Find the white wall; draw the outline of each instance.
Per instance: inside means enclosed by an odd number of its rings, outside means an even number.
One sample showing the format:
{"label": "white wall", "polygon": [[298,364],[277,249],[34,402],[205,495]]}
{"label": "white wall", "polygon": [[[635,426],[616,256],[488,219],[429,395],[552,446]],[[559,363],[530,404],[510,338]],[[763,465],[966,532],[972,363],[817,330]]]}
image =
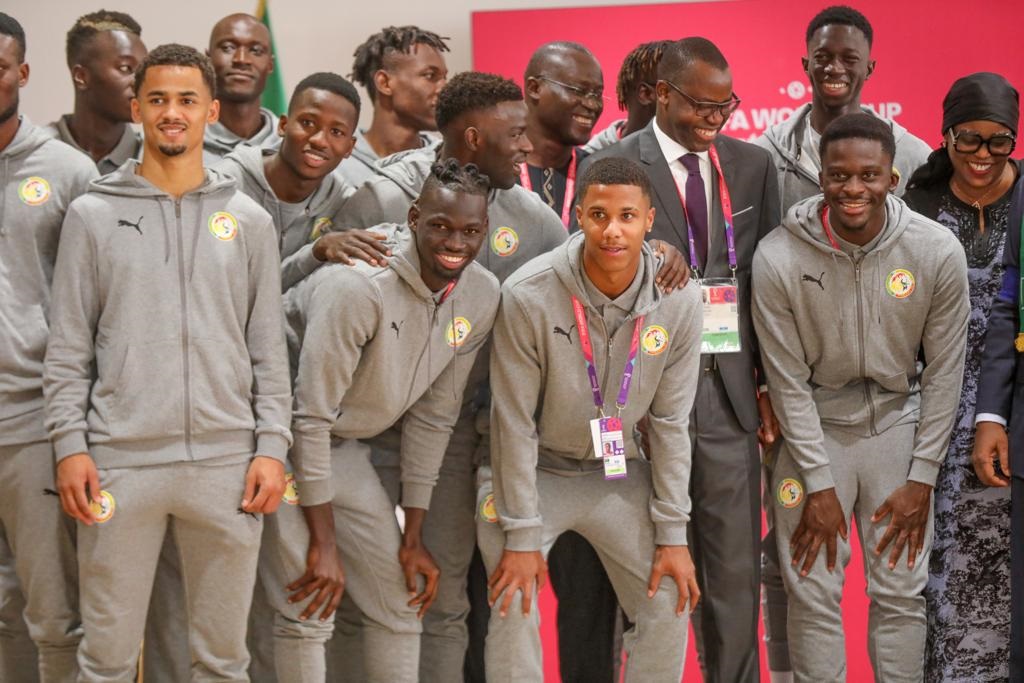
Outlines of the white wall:
{"label": "white wall", "polygon": [[[637,4],[637,0],[558,0],[554,3],[537,0],[270,0],[274,35],[288,89],[306,75],[319,70],[332,70],[347,76],[355,47],[370,35],[386,25],[415,24],[450,38],[451,53],[446,57],[451,74],[471,67],[470,12],[480,10]],[[27,59],[31,68],[30,82],[22,94],[22,111],[37,123],[45,123],[70,110],[74,100],[64,55],[65,33],[80,15],[102,8],[129,12],[143,27],[143,40],[150,49],[161,43],[178,42],[206,49],[210,29],[219,18],[234,12],[255,12],[258,0],[134,0],[41,0],[16,5],[4,2],[3,10],[18,19],[25,28],[28,45]],[[643,0],[643,4],[651,4],[660,0]],[[364,123],[368,118],[369,107],[365,108]]]}

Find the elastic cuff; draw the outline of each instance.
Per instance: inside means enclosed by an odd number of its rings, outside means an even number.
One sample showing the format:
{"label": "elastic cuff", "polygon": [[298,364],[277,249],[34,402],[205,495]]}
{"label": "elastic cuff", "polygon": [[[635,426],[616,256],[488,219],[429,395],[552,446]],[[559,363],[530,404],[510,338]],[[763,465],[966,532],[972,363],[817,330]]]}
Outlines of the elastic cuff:
{"label": "elastic cuff", "polygon": [[663,522],[661,523],[655,523],[655,533],[654,540],[656,545],[661,546],[687,546],[687,527],[686,523],[670,522]]}
{"label": "elastic cuff", "polygon": [[542,527],[526,527],[507,530],[506,533],[505,550],[520,552],[527,552],[540,551],[541,547],[542,531]]}
{"label": "elastic cuff", "polygon": [[401,503],[402,507],[408,507],[425,509],[429,509],[433,489],[432,485],[410,482],[402,482],[402,486]]}
{"label": "elastic cuff", "polygon": [[314,243],[307,245],[308,250],[301,250],[296,256],[297,262],[296,264],[300,271],[308,275],[325,263],[316,258],[314,250]]}
{"label": "elastic cuff", "polygon": [[829,465],[823,465],[806,470],[802,470],[800,473],[804,480],[805,487],[808,494],[817,492],[831,488],[836,488]]}
{"label": "elastic cuff", "polygon": [[926,484],[930,486],[934,487],[936,483],[941,464],[932,460],[916,457],[914,457],[910,469],[907,480]]}
{"label": "elastic cuff", "polygon": [[69,456],[84,453],[88,453],[88,447],[85,431],[73,431],[64,434],[52,441],[56,461],[58,462]]}
{"label": "elastic cuff", "polygon": [[333,487],[330,479],[317,479],[315,480],[296,481],[296,485],[299,499],[299,505],[306,507],[313,506],[331,502],[333,498]]}
{"label": "elastic cuff", "polygon": [[257,436],[256,455],[261,456],[269,457],[279,461],[285,462],[289,446],[289,442],[287,438],[281,434],[269,433],[262,433]]}

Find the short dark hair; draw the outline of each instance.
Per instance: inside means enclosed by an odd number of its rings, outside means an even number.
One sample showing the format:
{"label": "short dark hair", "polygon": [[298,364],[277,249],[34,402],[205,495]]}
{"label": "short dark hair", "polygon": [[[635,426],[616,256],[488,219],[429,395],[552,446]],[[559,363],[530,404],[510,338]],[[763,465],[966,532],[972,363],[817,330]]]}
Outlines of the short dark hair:
{"label": "short dark hair", "polygon": [[157,66],[170,66],[193,67],[199,69],[205,83],[208,87],[212,96],[216,97],[216,78],[214,68],[210,59],[205,55],[192,47],[174,43],[169,43],[157,47],[150,51],[137,68],[133,88],[136,98],[149,68]]}
{"label": "short dark hair", "polygon": [[350,78],[365,88],[371,102],[375,102],[377,93],[373,81],[374,74],[384,67],[386,59],[394,53],[411,54],[415,45],[425,44],[440,52],[450,51],[446,43],[448,38],[412,25],[397,27],[389,26],[374,34],[356,48],[353,54],[354,59]]}
{"label": "short dark hair", "polygon": [[357,120],[361,109],[361,99],[356,89],[352,83],[338,74],[327,72],[317,72],[303,78],[294,89],[288,104],[288,110],[290,111],[297,99],[305,90],[312,89],[322,90],[333,93],[349,101],[354,106]]}
{"label": "short dark hair", "polygon": [[859,11],[848,6],[838,5],[825,8],[813,17],[807,27],[805,43],[809,43],[816,32],[824,26],[835,25],[842,25],[854,27],[863,33],[870,49],[873,42],[873,29],[867,18]]}
{"label": "short dark hair", "polygon": [[423,185],[420,194],[421,198],[429,189],[434,190],[442,188],[461,193],[482,196],[486,196],[490,189],[490,181],[487,175],[480,172],[475,164],[470,163],[463,166],[454,158],[450,158],[433,163],[430,172]]}
{"label": "short dark hair", "polygon": [[728,63],[721,51],[708,39],[701,37],[688,37],[671,43],[665,47],[657,67],[657,78],[664,80],[670,80],[696,62],[703,62],[719,70],[725,70],[729,68]]}
{"label": "short dark hair", "polygon": [[650,200],[652,193],[650,180],[647,174],[636,162],[620,157],[605,157],[595,161],[586,169],[581,178],[576,197],[577,203],[581,203],[591,185],[627,185],[639,187],[646,198]]}
{"label": "short dark hair", "polygon": [[824,159],[828,145],[833,142],[846,139],[858,139],[879,141],[884,152],[890,156],[890,162],[895,158],[896,146],[894,135],[892,131],[891,124],[871,114],[860,112],[841,115],[829,124],[822,134],[819,146],[820,157]]}
{"label": "short dark hair", "polygon": [[23,28],[19,22],[11,16],[3,12],[0,12],[0,35],[6,35],[12,37],[17,44],[19,49],[17,57],[19,63],[24,63],[27,47],[25,33]]}
{"label": "short dark hair", "polygon": [[554,41],[542,45],[535,50],[527,64],[524,77],[529,78],[540,75],[550,57],[556,54],[564,54],[574,52],[589,56],[596,61],[596,58],[588,48],[580,43],[572,41]]}
{"label": "short dark hair", "polygon": [[67,34],[66,41],[66,60],[69,68],[79,61],[88,43],[100,33],[110,31],[123,31],[141,37],[141,26],[128,14],[115,11],[99,10],[79,17]]}
{"label": "short dark hair", "polygon": [[623,60],[618,76],[616,87],[619,109],[625,111],[628,97],[644,82],[653,85],[657,78],[657,67],[665,49],[673,41],[665,40],[659,40],[638,45]]}
{"label": "short dark hair", "polygon": [[459,73],[449,80],[438,94],[435,113],[438,129],[443,131],[464,112],[488,109],[504,102],[523,101],[523,93],[519,86],[510,80],[494,74],[472,71]]}

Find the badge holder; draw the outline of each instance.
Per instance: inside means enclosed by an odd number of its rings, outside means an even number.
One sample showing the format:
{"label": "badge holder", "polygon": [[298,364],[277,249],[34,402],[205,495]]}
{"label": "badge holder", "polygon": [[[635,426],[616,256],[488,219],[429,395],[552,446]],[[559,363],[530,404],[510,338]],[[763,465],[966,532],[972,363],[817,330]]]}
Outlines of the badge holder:
{"label": "badge holder", "polygon": [[700,280],[703,305],[703,326],[701,338],[701,354],[711,354],[735,353],[741,350],[738,307],[738,288],[735,278],[705,278]]}

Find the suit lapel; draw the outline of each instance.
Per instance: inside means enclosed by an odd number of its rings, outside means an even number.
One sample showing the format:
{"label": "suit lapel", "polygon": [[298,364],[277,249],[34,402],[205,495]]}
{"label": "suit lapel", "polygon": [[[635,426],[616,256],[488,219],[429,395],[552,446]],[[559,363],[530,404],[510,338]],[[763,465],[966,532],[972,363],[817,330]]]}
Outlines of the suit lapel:
{"label": "suit lapel", "polygon": [[655,195],[657,213],[665,217],[679,240],[680,246],[685,251],[688,246],[685,220],[676,184],[653,131],[654,120],[639,135],[639,149],[641,162],[650,179]]}

